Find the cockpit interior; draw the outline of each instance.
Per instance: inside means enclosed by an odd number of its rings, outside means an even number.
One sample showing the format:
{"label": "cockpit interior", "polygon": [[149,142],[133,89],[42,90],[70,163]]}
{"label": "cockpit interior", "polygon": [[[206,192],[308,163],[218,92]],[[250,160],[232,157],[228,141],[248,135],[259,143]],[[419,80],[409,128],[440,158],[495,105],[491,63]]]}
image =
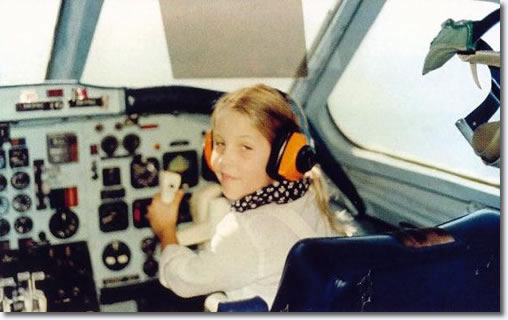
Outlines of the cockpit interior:
{"label": "cockpit interior", "polygon": [[[0,309],[4,312],[251,312],[256,311],[365,312],[501,312],[502,291],[501,260],[501,64],[500,1],[474,0],[284,0],[274,1],[74,0],[20,1],[0,0]],[[330,194],[329,204],[337,219],[353,226],[356,232],[349,237],[301,239],[289,252],[274,303],[269,308],[261,298],[221,303],[209,295],[182,298],[160,284],[159,275],[160,246],[146,215],[152,198],[161,189],[160,171],[178,172],[185,190],[178,218],[179,243],[197,251],[208,243],[221,216],[214,213],[226,207],[216,176],[206,165],[202,148],[215,102],[226,92],[262,82],[289,94],[304,110],[314,142],[317,160],[325,176]]]}

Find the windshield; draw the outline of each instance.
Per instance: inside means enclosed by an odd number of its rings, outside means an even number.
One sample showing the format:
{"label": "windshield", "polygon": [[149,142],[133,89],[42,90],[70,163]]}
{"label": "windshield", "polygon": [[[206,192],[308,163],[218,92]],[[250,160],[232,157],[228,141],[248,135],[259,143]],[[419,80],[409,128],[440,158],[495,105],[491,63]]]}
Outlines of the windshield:
{"label": "windshield", "polygon": [[[80,81],[84,83],[107,86],[139,87],[169,85],[188,85],[221,90],[262,82],[284,90],[288,90],[295,76],[268,75],[262,76],[191,77],[187,75],[175,77],[173,70],[177,60],[184,64],[189,60],[171,56],[168,52],[178,52],[172,44],[166,41],[175,38],[165,33],[161,3],[166,4],[182,3],[180,1],[136,0],[106,0],[103,4],[84,69]],[[0,85],[5,85],[38,83],[44,81],[52,47],[54,31],[59,12],[61,0],[49,0],[42,2],[35,0],[20,1],[0,0]],[[301,36],[306,50],[310,49],[317,37],[321,27],[337,4],[338,0],[283,0],[293,5],[303,22],[304,35]],[[286,53],[291,49],[267,42],[265,50],[275,50]],[[200,21],[195,16],[187,18],[180,16],[183,25]],[[271,23],[283,21],[283,17],[272,15]],[[269,8],[274,7],[265,0],[258,0],[258,4],[264,4]],[[190,40],[180,44],[190,47],[194,42]],[[267,39],[272,39],[265,32],[261,36]],[[229,0],[222,0],[223,9]],[[207,51],[200,53],[206,57]],[[227,8],[222,10],[227,13]]]}

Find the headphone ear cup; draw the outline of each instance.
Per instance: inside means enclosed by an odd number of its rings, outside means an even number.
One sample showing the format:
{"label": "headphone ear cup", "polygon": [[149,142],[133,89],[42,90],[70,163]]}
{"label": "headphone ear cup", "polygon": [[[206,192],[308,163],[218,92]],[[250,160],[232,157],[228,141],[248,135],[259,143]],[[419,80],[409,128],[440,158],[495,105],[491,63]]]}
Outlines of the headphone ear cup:
{"label": "headphone ear cup", "polygon": [[293,132],[281,143],[274,143],[272,152],[267,170],[267,173],[273,178],[277,180],[281,178],[291,181],[297,181],[303,178],[303,175],[313,167],[316,162],[315,157],[315,153],[312,147],[307,144],[307,140],[305,134],[298,132]]}
{"label": "headphone ear cup", "polygon": [[208,130],[205,135],[203,151],[203,156],[210,170],[214,171],[212,165],[211,158],[213,147],[212,131]]}

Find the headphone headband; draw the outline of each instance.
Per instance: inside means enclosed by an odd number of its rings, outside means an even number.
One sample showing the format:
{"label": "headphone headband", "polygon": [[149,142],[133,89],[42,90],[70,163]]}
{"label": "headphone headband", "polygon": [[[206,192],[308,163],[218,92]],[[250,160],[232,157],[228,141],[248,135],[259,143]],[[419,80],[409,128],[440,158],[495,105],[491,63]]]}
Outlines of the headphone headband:
{"label": "headphone headband", "polygon": [[276,89],[278,92],[286,101],[290,106],[293,113],[297,116],[299,125],[301,130],[307,138],[307,142],[310,146],[314,148],[314,142],[311,135],[306,117],[302,107],[288,94],[278,89]]}

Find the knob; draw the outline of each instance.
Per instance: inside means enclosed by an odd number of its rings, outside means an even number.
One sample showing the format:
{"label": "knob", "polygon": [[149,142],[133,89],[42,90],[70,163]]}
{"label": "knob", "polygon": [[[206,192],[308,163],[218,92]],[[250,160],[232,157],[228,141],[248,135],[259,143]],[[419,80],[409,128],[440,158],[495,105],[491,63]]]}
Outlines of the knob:
{"label": "knob", "polygon": [[39,239],[40,242],[42,243],[46,243],[47,241],[47,237],[45,232],[44,231],[40,231],[38,235]]}
{"label": "knob", "polygon": [[143,265],[143,272],[150,277],[154,277],[157,274],[158,270],[158,263],[151,257],[149,257],[145,262]]}
{"label": "knob", "polygon": [[141,247],[142,251],[148,255],[152,255],[154,252],[156,248],[157,243],[154,237],[149,237],[142,240],[142,242]]}

